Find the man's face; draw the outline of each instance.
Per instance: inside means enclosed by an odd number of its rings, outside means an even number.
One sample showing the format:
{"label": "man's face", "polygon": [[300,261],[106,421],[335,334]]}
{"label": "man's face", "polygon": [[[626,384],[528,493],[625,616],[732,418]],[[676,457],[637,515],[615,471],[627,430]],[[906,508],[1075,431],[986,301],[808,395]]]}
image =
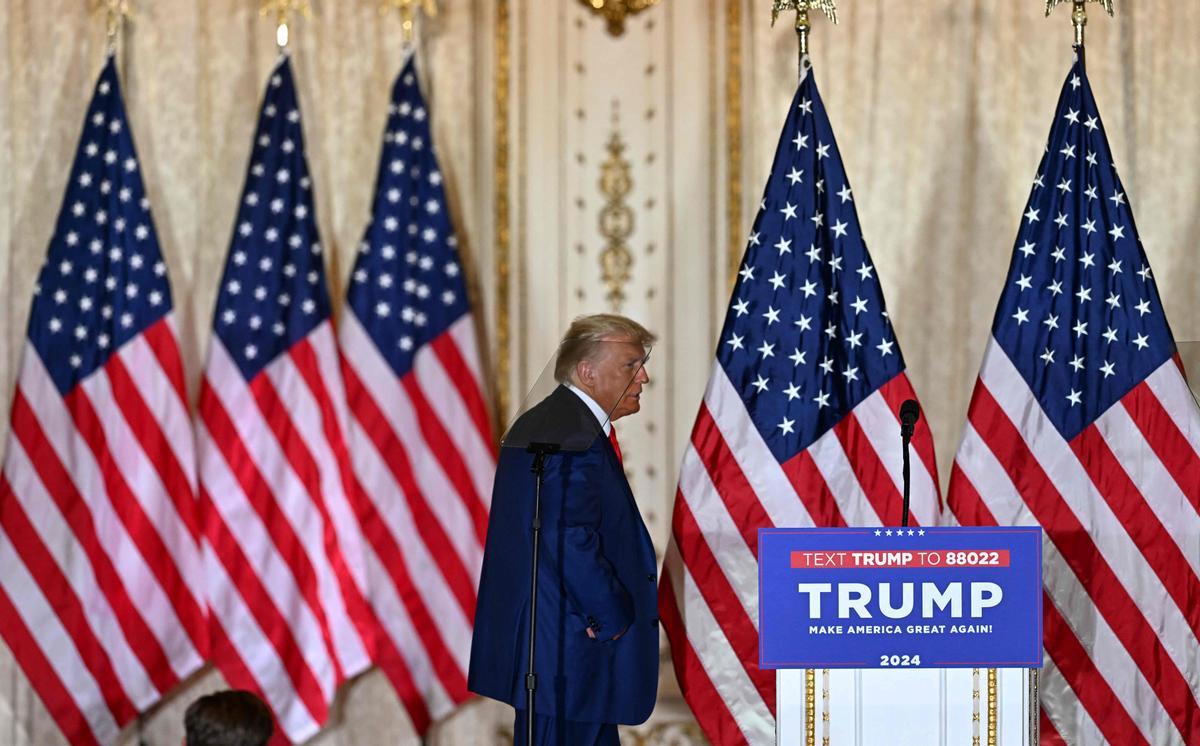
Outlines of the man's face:
{"label": "man's face", "polygon": [[646,351],[642,346],[628,337],[604,338],[591,357],[580,362],[576,369],[578,385],[592,397],[614,420],[639,411],[642,388],[650,380],[645,367]]}

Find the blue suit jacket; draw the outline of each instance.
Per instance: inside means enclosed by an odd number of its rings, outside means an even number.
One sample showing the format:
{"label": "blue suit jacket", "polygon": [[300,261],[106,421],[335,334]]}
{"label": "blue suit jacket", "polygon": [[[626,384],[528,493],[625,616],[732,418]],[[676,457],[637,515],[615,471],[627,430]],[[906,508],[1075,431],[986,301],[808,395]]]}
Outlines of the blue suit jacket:
{"label": "blue suit jacket", "polygon": [[[543,487],[536,656],[537,689],[534,708],[538,714],[575,721],[635,724],[646,721],[656,700],[659,640],[656,601],[656,562],[652,544],[614,451],[587,406],[571,391],[562,386],[513,425],[505,443],[544,440],[586,450],[548,456]],[[525,708],[534,486],[531,454],[518,447],[502,447],[494,487],[474,626],[468,685],[473,692]],[[595,629],[596,639],[587,636],[587,627]],[[620,639],[610,639],[623,629]]]}

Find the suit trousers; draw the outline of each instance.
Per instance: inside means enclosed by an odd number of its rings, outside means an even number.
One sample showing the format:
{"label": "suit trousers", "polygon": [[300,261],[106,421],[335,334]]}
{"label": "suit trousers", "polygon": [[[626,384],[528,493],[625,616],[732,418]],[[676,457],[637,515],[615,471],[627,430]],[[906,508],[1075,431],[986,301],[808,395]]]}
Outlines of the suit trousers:
{"label": "suit trousers", "polygon": [[[530,746],[619,746],[618,725],[611,723],[578,722],[534,714],[534,743]],[[517,708],[514,725],[514,746],[526,746],[526,711]]]}

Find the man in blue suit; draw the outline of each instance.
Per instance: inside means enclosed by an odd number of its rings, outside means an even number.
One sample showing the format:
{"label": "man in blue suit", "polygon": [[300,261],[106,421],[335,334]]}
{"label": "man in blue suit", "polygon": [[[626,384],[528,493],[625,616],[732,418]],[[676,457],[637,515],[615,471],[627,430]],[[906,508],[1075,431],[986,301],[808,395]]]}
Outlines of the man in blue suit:
{"label": "man in blue suit", "polygon": [[638,323],[618,315],[600,314],[577,318],[564,336],[556,358],[554,392],[519,418],[506,435],[498,463],[475,618],[468,683],[473,692],[508,703],[516,709],[515,745],[526,743],[526,685],[534,497],[533,455],[523,447],[532,441],[561,443],[563,450],[546,458],[542,494],[536,639],[534,737],[536,746],[585,746],[618,744],[617,724],[637,724],[646,721],[656,700],[659,638],[656,605],[656,560],[652,544],[624,474],[611,422],[639,411],[642,389],[649,379],[643,363],[655,337]]}

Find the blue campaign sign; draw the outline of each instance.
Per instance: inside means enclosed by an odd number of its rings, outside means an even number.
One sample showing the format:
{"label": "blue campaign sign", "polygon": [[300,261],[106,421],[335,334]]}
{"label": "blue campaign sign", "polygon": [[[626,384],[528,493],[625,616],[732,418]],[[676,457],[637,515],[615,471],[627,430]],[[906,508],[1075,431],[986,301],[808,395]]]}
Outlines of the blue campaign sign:
{"label": "blue campaign sign", "polygon": [[759,531],[759,651],[761,668],[1040,667],[1042,663],[1042,628],[1041,528],[1033,527],[880,528],[763,529]]}

